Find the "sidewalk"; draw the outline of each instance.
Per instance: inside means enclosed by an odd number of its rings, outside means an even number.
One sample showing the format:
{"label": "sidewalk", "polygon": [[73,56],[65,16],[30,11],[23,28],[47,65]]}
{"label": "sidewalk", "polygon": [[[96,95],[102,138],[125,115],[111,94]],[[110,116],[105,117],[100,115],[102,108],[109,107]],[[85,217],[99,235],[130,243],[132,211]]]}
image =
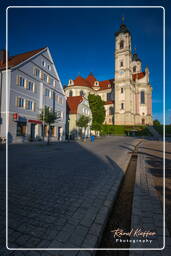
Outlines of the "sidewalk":
{"label": "sidewalk", "polygon": [[[148,248],[147,252],[145,249],[138,251],[130,251],[129,256],[134,256],[138,255],[143,256],[152,255],[159,256],[157,255],[165,256],[170,255],[171,247],[171,240],[166,223],[166,227],[165,231],[166,239],[166,249],[160,250],[164,246],[163,235],[163,225],[162,184],[163,177],[162,176],[162,144],[159,148],[159,143],[163,142],[154,142],[144,141],[139,148],[139,151],[137,164],[136,179],[134,191],[133,205],[132,214],[132,229],[139,228],[144,231],[149,230],[156,233],[156,234],[152,236],[148,236],[148,241],[151,240],[151,242],[132,243],[130,248],[138,248],[136,249]],[[160,193],[155,189],[159,188],[158,184],[160,178]],[[158,249],[158,251],[149,251],[150,248]],[[160,169],[158,169],[156,165],[160,163]]]}

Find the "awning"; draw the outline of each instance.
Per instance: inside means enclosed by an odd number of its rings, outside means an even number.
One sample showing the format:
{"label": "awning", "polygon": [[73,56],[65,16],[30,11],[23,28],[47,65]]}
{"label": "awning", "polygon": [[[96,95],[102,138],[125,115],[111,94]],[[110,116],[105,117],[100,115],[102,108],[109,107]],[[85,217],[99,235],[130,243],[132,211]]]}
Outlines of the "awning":
{"label": "awning", "polygon": [[42,121],[38,120],[29,120],[27,121],[35,124],[42,124]]}

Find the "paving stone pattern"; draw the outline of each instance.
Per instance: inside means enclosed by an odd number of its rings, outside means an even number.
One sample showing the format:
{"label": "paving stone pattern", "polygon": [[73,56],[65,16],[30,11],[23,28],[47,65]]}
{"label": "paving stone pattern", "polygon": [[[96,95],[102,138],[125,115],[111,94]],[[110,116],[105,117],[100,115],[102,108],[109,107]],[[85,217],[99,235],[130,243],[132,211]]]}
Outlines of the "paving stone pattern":
{"label": "paving stone pattern", "polygon": [[[144,256],[152,255],[159,256],[157,255],[164,256],[169,256],[171,251],[171,239],[166,225],[166,231],[165,229],[166,241],[166,249],[160,250],[164,247],[163,234],[163,206],[160,201],[158,195],[157,191],[156,191],[153,178],[148,168],[147,161],[148,157],[145,153],[143,148],[145,141],[139,149],[138,159],[137,163],[136,180],[135,184],[134,193],[132,215],[132,229],[140,228],[143,230],[156,232],[156,235],[147,237],[153,242],[149,243],[131,243],[131,248],[136,248],[140,249],[144,248],[151,249],[149,248],[159,249],[155,251],[148,250],[150,251],[141,250],[143,251],[130,251],[129,256],[143,255]],[[138,238],[136,237],[130,237],[135,240]],[[139,238],[142,240],[142,237],[137,237]]]}
{"label": "paving stone pattern", "polygon": [[[133,149],[133,145],[137,144],[137,139],[126,137],[107,137],[109,138],[101,139],[92,144],[91,142],[83,143],[64,143],[54,144],[48,147],[41,145],[12,145],[9,149],[9,169],[8,190],[9,196],[8,205],[9,209],[8,214],[9,227],[8,232],[8,246],[11,248],[95,248],[98,244],[110,210],[117,192],[126,167],[130,158],[128,151]],[[3,250],[2,255],[57,255],[63,256],[68,255],[90,255],[91,251],[44,251],[9,251]],[[4,221],[5,209],[0,214]],[[1,200],[4,209],[5,202]],[[5,229],[5,225],[3,225],[3,232]],[[4,232],[1,236],[4,238]]]}

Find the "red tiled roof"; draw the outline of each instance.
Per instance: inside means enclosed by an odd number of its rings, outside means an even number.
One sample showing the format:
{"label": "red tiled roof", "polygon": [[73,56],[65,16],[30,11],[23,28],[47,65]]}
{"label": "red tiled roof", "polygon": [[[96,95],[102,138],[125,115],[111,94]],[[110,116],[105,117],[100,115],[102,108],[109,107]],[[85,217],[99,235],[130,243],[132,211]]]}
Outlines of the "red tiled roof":
{"label": "red tiled roof", "polygon": [[[95,77],[91,74],[85,79],[81,76],[79,75],[74,81],[74,86],[81,86],[90,87],[90,88],[94,87],[94,82],[97,81]],[[96,86],[97,88],[99,87],[99,90],[103,90],[111,88],[114,84],[114,79],[108,79],[110,80],[99,81],[99,86]],[[111,85],[111,87],[108,87],[108,85]]]}
{"label": "red tiled roof", "polygon": [[85,79],[93,86],[95,81],[97,81],[93,74],[89,74],[87,78]]}
{"label": "red tiled roof", "polygon": [[133,81],[137,80],[135,79],[140,79],[144,77],[145,76],[145,72],[139,72],[141,73],[133,74],[132,77]]}
{"label": "red tiled roof", "polygon": [[104,102],[104,105],[107,105],[114,104],[114,102],[115,101],[112,100]]}
{"label": "red tiled roof", "polygon": [[[43,47],[45,48],[39,48],[41,49],[34,50],[20,54],[10,57],[9,56],[8,64],[8,68],[14,67],[15,66],[30,58],[31,57],[40,52],[47,47]],[[6,63],[1,64],[3,63],[0,64],[0,69],[6,68]]]}
{"label": "red tiled roof", "polygon": [[82,86],[86,86],[90,87],[90,85],[89,81],[85,80],[83,77],[79,76],[74,80],[74,85]]}
{"label": "red tiled roof", "polygon": [[70,114],[76,114],[77,112],[78,105],[83,101],[83,97],[81,96],[71,96],[67,98],[67,112]]}

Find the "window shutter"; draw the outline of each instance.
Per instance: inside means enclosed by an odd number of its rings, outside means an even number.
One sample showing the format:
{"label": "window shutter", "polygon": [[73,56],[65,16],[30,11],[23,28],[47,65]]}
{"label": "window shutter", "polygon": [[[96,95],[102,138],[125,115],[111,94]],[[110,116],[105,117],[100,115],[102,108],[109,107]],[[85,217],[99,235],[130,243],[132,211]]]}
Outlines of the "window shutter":
{"label": "window shutter", "polygon": [[40,77],[42,81],[43,79],[43,75],[44,75],[43,71],[40,71]]}
{"label": "window shutter", "polygon": [[28,80],[26,78],[24,82],[24,86],[27,90],[28,88]]}
{"label": "window shutter", "polygon": [[36,110],[36,104],[35,102],[33,107],[34,113]]}
{"label": "window shutter", "polygon": [[33,92],[36,93],[37,91],[37,86],[34,82],[33,87]]}
{"label": "window shutter", "polygon": [[36,76],[36,70],[34,66],[33,69],[33,75]]}
{"label": "window shutter", "polygon": [[19,85],[19,75],[16,75],[16,85]]}
{"label": "window shutter", "polygon": [[16,105],[18,108],[19,104],[19,99],[20,98],[16,97]]}
{"label": "window shutter", "polygon": [[25,100],[25,109],[28,109],[28,100]]}
{"label": "window shutter", "polygon": [[47,81],[49,85],[50,83],[50,76],[47,76]]}

